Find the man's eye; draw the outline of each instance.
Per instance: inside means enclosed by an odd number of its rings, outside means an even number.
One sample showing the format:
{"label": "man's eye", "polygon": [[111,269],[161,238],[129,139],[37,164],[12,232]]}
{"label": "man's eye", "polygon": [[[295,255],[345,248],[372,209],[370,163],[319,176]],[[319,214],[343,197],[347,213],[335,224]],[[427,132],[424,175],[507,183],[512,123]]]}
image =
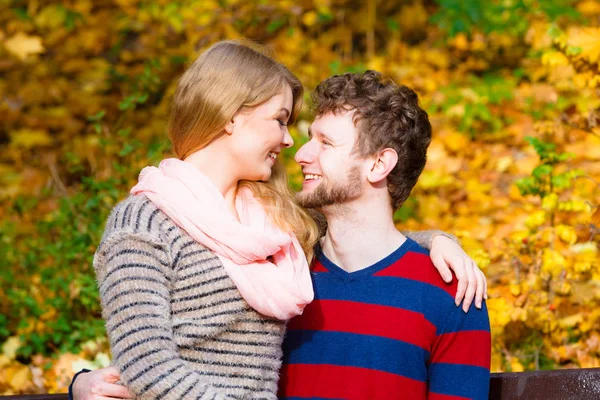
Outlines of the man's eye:
{"label": "man's eye", "polygon": [[327,141],[323,141],[322,144],[326,146],[331,146],[331,143]]}

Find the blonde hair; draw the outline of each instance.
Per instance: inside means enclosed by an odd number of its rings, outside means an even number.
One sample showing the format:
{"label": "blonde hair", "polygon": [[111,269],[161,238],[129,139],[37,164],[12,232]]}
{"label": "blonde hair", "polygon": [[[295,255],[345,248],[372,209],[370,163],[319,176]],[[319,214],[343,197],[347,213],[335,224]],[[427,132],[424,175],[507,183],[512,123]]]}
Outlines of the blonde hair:
{"label": "blonde hair", "polygon": [[[267,55],[265,49],[251,42],[222,41],[213,45],[196,59],[180,78],[172,103],[172,107],[168,125],[168,134],[177,158],[184,159],[196,151],[201,149],[223,134],[225,125],[240,110],[257,106],[263,103],[279,93],[286,84],[292,88],[293,108],[288,123],[293,123],[297,117],[302,105],[303,87],[300,81],[284,66]],[[287,183],[287,177],[283,167],[278,161],[274,166],[270,179],[266,182],[240,181],[239,185],[249,187],[264,207],[271,220],[282,229],[295,234],[310,262],[313,255],[313,247],[319,236],[317,226],[307,211],[297,205]]]}

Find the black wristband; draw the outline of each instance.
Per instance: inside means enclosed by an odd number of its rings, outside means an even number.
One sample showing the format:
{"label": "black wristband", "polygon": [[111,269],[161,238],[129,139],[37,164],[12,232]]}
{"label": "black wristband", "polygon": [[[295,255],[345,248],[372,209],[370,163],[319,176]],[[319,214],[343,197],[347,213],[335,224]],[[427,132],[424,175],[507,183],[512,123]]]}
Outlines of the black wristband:
{"label": "black wristband", "polygon": [[74,383],[76,379],[80,374],[89,372],[92,370],[86,369],[82,369],[82,370],[76,373],[73,377],[71,382],[69,386],[68,395],[69,400],[73,400],[73,395],[72,388]]}

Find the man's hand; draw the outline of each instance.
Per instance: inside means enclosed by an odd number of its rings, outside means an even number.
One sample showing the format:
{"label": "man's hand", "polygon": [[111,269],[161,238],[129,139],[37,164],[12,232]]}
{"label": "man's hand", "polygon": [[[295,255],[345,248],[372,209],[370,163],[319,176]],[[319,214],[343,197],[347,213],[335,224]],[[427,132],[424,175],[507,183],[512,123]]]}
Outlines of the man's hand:
{"label": "man's hand", "polygon": [[121,378],[118,371],[114,366],[79,374],[73,384],[73,400],[99,400],[122,399],[133,399],[134,395],[130,394],[126,387],[116,383]]}
{"label": "man's hand", "polygon": [[432,240],[430,255],[435,267],[441,275],[445,282],[452,282],[452,275],[450,269],[453,270],[458,280],[458,284],[455,302],[457,307],[463,299],[463,311],[467,312],[474,299],[476,308],[481,308],[482,304],[482,299],[487,299],[487,283],[484,275],[474,262],[464,251],[460,246],[448,237],[441,235],[435,235]]}

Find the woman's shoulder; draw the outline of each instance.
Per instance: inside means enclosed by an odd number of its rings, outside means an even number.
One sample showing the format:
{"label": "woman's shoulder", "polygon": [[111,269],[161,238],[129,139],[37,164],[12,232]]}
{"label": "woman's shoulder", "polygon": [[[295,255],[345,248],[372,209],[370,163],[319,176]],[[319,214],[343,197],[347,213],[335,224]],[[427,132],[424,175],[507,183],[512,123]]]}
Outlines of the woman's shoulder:
{"label": "woman's shoulder", "polygon": [[103,240],[108,237],[117,235],[128,234],[151,237],[157,240],[164,239],[164,235],[169,229],[173,230],[174,222],[162,211],[143,194],[131,195],[114,206],[106,222]]}
{"label": "woman's shoulder", "polygon": [[[139,239],[159,245],[163,246],[168,252],[178,253],[178,246],[182,243],[186,243],[185,238],[188,237],[187,233],[182,229],[164,212],[159,208],[147,197],[143,194],[131,195],[117,204],[111,212],[107,220],[103,237],[101,242],[105,242],[112,238],[119,238],[135,236]],[[203,245],[197,244],[203,248]]]}

